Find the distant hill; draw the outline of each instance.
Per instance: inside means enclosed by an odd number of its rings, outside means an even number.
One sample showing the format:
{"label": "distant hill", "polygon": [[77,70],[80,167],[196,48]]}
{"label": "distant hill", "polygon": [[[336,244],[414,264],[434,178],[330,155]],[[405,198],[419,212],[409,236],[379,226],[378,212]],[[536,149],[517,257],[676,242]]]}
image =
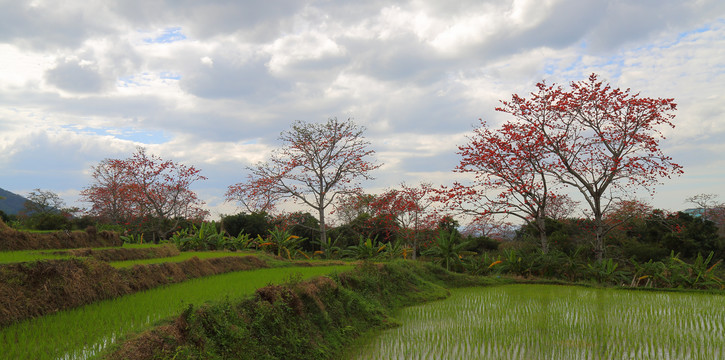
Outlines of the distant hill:
{"label": "distant hill", "polygon": [[0,188],[0,209],[4,212],[9,215],[17,215],[19,211],[23,210],[24,204],[28,200],[21,196],[6,190]]}

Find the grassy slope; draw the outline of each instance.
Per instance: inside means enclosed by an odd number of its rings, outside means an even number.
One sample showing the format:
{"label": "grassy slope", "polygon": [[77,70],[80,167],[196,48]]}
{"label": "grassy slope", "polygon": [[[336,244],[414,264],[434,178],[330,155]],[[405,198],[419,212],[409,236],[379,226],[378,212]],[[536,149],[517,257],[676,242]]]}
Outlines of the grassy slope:
{"label": "grassy slope", "polygon": [[317,278],[307,281],[292,281],[280,286],[269,286],[257,290],[254,296],[241,300],[230,300],[187,310],[172,322],[142,334],[124,343],[107,357],[111,359],[169,359],[173,358],[200,359],[333,359],[340,355],[341,350],[357,336],[372,329],[391,326],[389,314],[404,306],[447,297],[448,291],[440,284],[455,285],[482,285],[501,281],[484,278],[476,278],[446,272],[437,266],[403,261],[385,264],[364,263],[352,271],[337,274],[333,279]]}
{"label": "grassy slope", "polygon": [[139,331],[160,319],[179,314],[190,304],[200,304],[207,301],[218,301],[226,298],[235,299],[252,293],[256,289],[270,283],[277,283],[286,279],[292,274],[299,273],[306,277],[324,274],[351,268],[344,266],[331,267],[278,268],[239,272],[225,274],[196,279],[93,304],[20,323],[0,330],[0,347],[4,352],[3,356],[14,359],[53,359],[69,355],[73,358],[85,357],[103,348],[103,343],[129,332]]}

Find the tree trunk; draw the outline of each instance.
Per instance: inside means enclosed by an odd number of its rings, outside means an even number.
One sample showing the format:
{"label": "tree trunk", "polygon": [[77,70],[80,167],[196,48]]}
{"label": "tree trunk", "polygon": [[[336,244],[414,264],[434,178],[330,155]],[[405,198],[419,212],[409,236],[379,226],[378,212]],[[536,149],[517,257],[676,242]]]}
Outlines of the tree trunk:
{"label": "tree trunk", "polygon": [[595,247],[594,251],[595,253],[595,257],[598,262],[603,260],[604,248],[603,224],[601,222],[601,218],[595,220],[596,225],[595,226]]}
{"label": "tree trunk", "polygon": [[547,239],[546,229],[545,218],[540,218],[536,220],[536,224],[539,234],[541,249],[544,254],[548,253],[549,249],[548,238]]}
{"label": "tree trunk", "polygon": [[417,260],[418,240],[418,232],[419,234],[418,227],[419,227],[418,220],[418,213],[417,211],[415,212],[413,240],[412,249],[413,249],[412,254],[412,260]]}
{"label": "tree trunk", "polygon": [[321,244],[325,243],[327,239],[326,236],[326,229],[325,220],[324,207],[323,209],[322,207],[318,209],[319,218],[320,234],[320,240]]}
{"label": "tree trunk", "polygon": [[595,238],[595,247],[594,251],[596,260],[599,262],[603,260],[604,248],[604,231],[605,231],[602,213],[601,208],[601,195],[597,196],[596,193],[593,200],[595,205],[593,210],[594,214]]}
{"label": "tree trunk", "polygon": [[414,234],[412,248],[412,260],[416,260],[417,258],[418,242],[417,235],[418,237],[417,230]]}

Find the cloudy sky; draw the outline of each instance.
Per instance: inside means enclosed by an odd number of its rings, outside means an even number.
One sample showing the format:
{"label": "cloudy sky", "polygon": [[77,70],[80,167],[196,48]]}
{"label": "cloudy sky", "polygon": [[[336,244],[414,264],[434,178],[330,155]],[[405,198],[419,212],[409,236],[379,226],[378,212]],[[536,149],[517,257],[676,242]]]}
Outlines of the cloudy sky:
{"label": "cloudy sky", "polygon": [[494,112],[499,100],[532,91],[540,80],[565,84],[597,73],[614,87],[629,88],[647,97],[674,97],[678,105],[675,130],[665,130],[664,152],[684,167],[685,175],[663,182],[651,204],[669,210],[685,209],[684,198],[699,193],[725,194],[725,4],[720,0],[620,0],[334,1],[138,0],[28,1],[0,0],[0,187],[24,195],[35,188],[55,191],[74,205],[79,191],[90,183],[89,168],[105,158],[126,158],[141,144],[151,153],[200,168],[209,179],[194,186],[214,214],[237,212],[235,207],[222,201],[227,186],[245,179],[245,167],[265,158],[279,144],[276,137],[294,121],[324,122],[328,117],[351,118],[367,128],[366,135],[383,166],[364,187],[373,192],[405,182],[449,183],[457,176],[451,172],[459,160],[456,150],[482,117],[495,126],[506,120],[506,115]]}

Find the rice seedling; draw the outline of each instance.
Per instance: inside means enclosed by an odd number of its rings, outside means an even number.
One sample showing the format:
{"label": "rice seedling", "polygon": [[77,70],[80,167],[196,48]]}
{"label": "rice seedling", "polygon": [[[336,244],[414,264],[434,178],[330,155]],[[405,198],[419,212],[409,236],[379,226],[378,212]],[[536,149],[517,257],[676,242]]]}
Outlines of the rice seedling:
{"label": "rice seedling", "polygon": [[725,296],[697,293],[660,293],[545,285],[509,285],[496,287],[455,289],[449,299],[403,309],[398,319],[403,325],[361,340],[349,353],[349,359],[659,359],[717,359],[725,357]]}
{"label": "rice seedling", "polygon": [[20,323],[0,329],[0,347],[3,351],[2,357],[10,359],[84,359],[92,358],[105,348],[127,333],[140,331],[165,318],[179,314],[190,305],[227,298],[234,299],[253,293],[256,289],[271,283],[278,283],[299,272],[304,278],[352,269],[352,266],[333,266],[331,267],[275,268],[229,273],[196,279],[93,304]]}

